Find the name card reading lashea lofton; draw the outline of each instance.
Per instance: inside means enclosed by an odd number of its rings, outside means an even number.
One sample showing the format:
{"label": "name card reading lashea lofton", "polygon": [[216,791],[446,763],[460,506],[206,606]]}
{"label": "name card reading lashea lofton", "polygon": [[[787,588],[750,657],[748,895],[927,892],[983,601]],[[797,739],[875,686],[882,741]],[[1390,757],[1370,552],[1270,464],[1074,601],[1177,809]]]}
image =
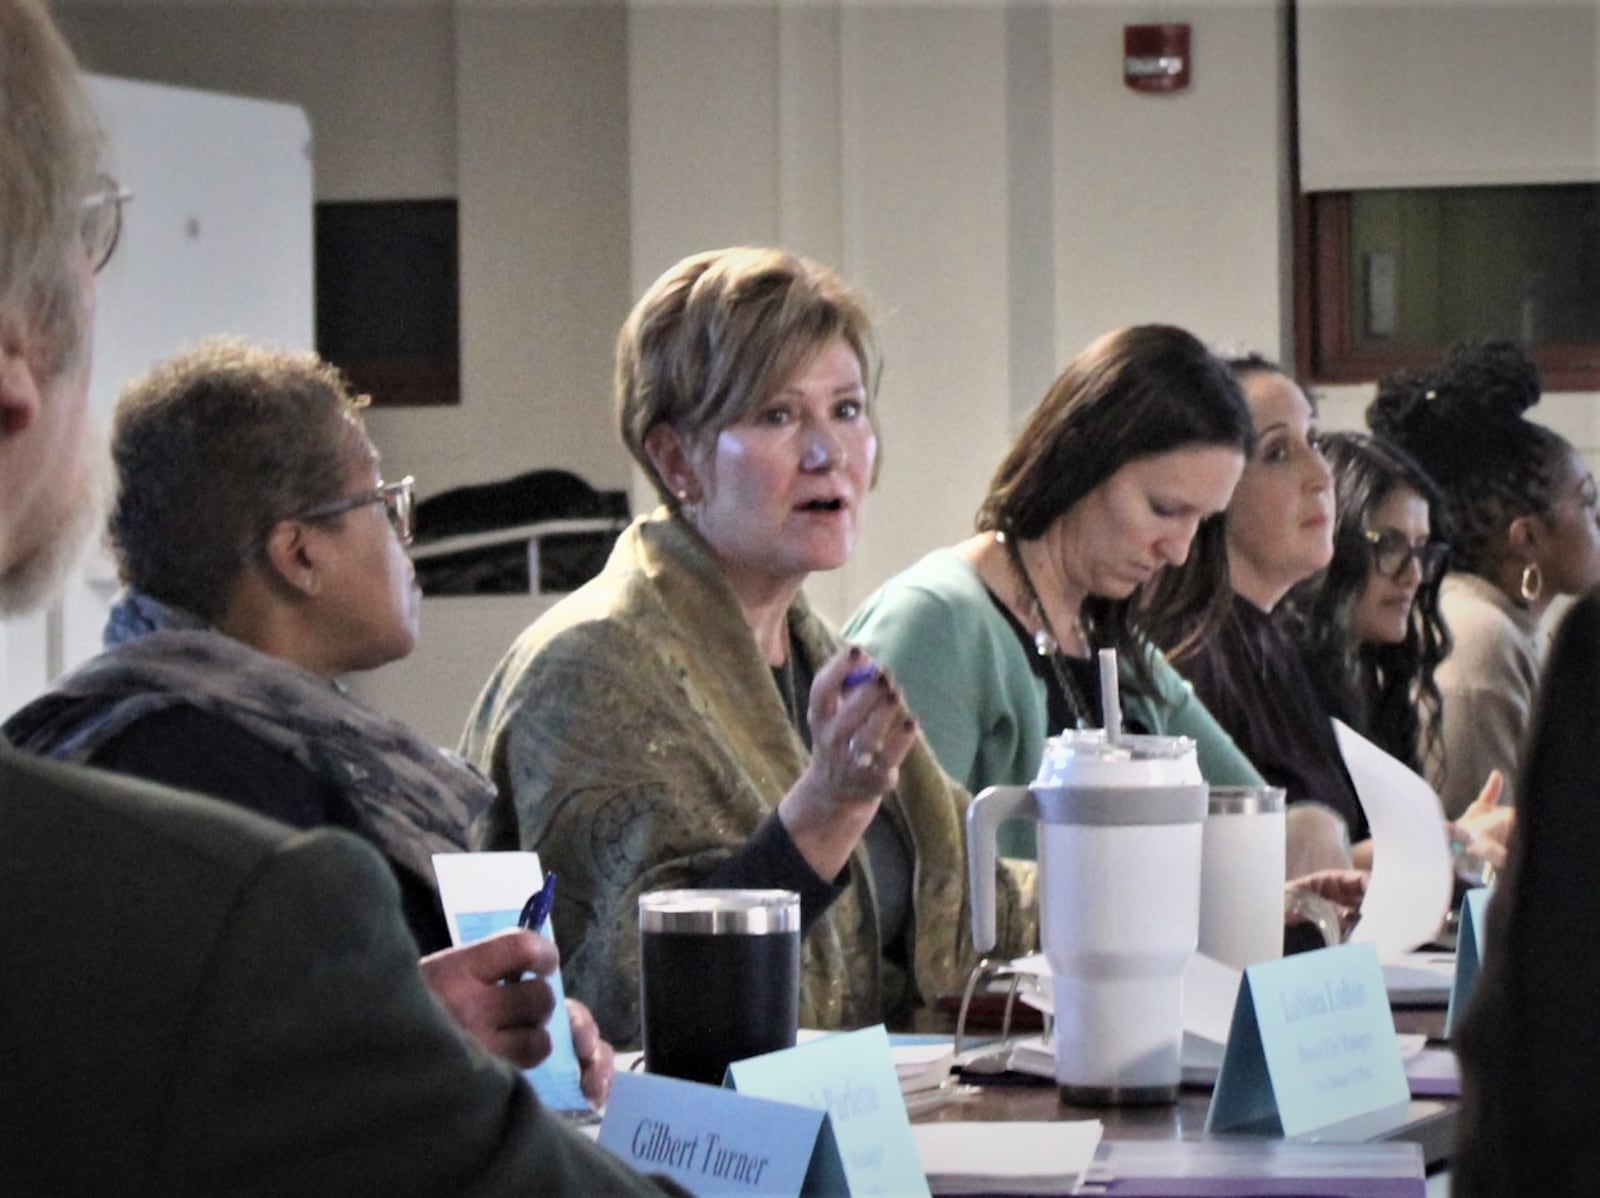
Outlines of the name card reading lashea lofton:
{"label": "name card reading lashea lofton", "polygon": [[728,1081],[739,1093],[827,1109],[850,1195],[858,1197],[874,1194],[929,1195],[928,1185],[911,1132],[885,1029],[880,1025],[856,1031],[827,1036],[799,1046],[732,1063],[728,1069]]}
{"label": "name card reading lashea lofton", "polygon": [[844,1192],[841,1170],[826,1111],[743,1095],[727,1089],[646,1074],[623,1072],[616,1076],[598,1139],[599,1144],[640,1172],[666,1175],[696,1195],[800,1195]]}
{"label": "name card reading lashea lofton", "polygon": [[1226,1130],[1259,1123],[1290,1137],[1408,1103],[1409,1092],[1379,962],[1373,946],[1362,944],[1319,950],[1247,968],[1239,991],[1226,1050],[1206,1122],[1207,1131]]}

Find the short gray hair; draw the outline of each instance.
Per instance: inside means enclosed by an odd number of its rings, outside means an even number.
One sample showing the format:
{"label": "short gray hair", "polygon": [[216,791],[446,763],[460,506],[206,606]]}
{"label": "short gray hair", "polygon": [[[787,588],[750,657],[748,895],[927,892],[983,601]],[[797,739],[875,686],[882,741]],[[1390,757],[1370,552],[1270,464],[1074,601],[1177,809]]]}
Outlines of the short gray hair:
{"label": "short gray hair", "polygon": [[118,403],[111,440],[118,492],[110,521],[110,535],[126,584],[213,622],[226,612],[236,584],[257,549],[278,522],[343,496],[354,448],[368,447],[356,413],[366,398],[353,395],[340,372],[314,355],[259,348],[231,338],[212,338],[179,355],[128,386]]}

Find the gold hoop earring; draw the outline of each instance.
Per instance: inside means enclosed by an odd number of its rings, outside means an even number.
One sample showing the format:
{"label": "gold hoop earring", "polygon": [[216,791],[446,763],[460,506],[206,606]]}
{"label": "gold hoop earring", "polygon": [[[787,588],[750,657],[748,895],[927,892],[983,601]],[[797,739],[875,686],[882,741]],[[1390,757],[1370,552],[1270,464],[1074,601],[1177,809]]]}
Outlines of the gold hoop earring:
{"label": "gold hoop earring", "polygon": [[1543,586],[1542,573],[1537,563],[1531,562],[1525,566],[1520,578],[1519,592],[1523,600],[1530,603],[1537,601],[1541,597]]}

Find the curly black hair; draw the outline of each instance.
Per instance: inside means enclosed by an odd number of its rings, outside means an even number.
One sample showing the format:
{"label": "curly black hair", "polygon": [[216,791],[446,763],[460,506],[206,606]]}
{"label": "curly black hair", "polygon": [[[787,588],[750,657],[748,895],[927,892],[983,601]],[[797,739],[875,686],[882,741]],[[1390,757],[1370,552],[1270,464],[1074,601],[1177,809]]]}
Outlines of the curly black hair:
{"label": "curly black hair", "polygon": [[1541,397],[1539,369],[1514,342],[1494,341],[1453,347],[1438,367],[1397,370],[1379,380],[1377,395],[1365,413],[1371,432],[1414,457],[1443,494],[1452,528],[1452,567],[1493,580],[1507,552],[1506,529],[1515,518],[1546,512],[1557,499],[1570,446],[1561,436],[1523,416]]}

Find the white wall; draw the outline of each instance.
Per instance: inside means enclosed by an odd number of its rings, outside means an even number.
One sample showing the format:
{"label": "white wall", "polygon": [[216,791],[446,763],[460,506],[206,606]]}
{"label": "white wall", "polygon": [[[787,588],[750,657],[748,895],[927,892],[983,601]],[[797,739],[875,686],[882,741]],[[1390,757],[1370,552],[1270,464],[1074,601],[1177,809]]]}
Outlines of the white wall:
{"label": "white wall", "polygon": [[[319,198],[459,196],[461,219],[464,402],[459,409],[378,411],[370,423],[388,459],[421,477],[425,491],[550,464],[578,470],[600,486],[624,486],[630,474],[609,415],[611,340],[634,295],[680,255],[717,245],[775,241],[835,265],[866,292],[879,319],[887,367],[882,397],[885,467],[856,560],[809,588],[824,611],[840,617],[887,574],[964,533],[988,477],[1017,424],[1065,360],[1095,336],[1124,322],[1164,320],[1292,358],[1284,0],[1066,0],[868,1],[671,0],[62,0],[57,11],[88,60],[102,70],[294,99],[308,108],[316,138]],[[1176,96],[1135,95],[1121,81],[1121,26],[1161,17],[1192,24],[1193,86]],[[1600,442],[1593,397],[1549,397],[1543,417],[1592,453]],[[1330,427],[1358,425],[1369,388],[1336,388],[1323,401]]]}
{"label": "white wall", "polygon": [[774,241],[837,266],[874,304],[887,366],[881,404],[885,466],[856,559],[810,587],[823,611],[842,617],[879,581],[928,549],[961,537],[1011,433],[1065,360],[1100,332],[1129,321],[1161,319],[1282,352],[1288,326],[1281,5],[1274,0],[1166,4],[1167,15],[1194,24],[1194,87],[1180,96],[1137,96],[1121,84],[1121,25],[1150,18],[1147,3],[747,3],[273,2],[243,4],[70,0],[59,7],[68,31],[101,69],[299,99],[314,122],[320,199],[456,194],[461,204],[463,403],[457,410],[375,411],[370,425],[388,460],[420,475],[426,491],[542,465],[564,465],[607,487],[629,478],[609,416],[610,344],[632,298],[678,256],[716,245]]}
{"label": "white wall", "polygon": [[505,3],[495,0],[67,0],[53,7],[86,64],[107,73],[297,102],[307,109],[316,142],[316,190],[318,200],[458,197],[460,209],[463,402],[456,409],[378,409],[368,416],[372,434],[393,468],[416,474],[423,494],[549,465],[573,469],[601,488],[626,485],[627,459],[610,428],[610,355],[614,334],[629,306],[626,10],[608,1]]}

